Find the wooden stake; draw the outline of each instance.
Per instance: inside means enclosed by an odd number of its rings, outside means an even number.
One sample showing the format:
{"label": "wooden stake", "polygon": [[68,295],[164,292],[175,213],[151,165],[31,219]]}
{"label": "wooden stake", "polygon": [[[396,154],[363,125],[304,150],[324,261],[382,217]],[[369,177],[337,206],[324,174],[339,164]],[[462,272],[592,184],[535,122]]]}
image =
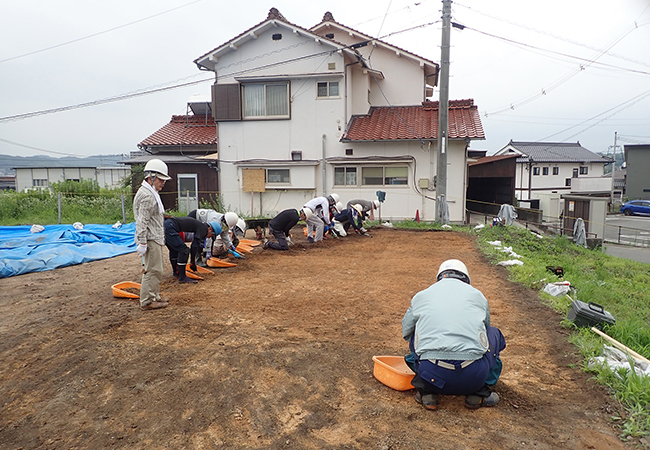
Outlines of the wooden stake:
{"label": "wooden stake", "polygon": [[621,350],[627,353],[634,358],[644,362],[650,365],[650,360],[635,352],[623,344],[601,331],[594,327],[591,327],[591,330],[605,339]]}

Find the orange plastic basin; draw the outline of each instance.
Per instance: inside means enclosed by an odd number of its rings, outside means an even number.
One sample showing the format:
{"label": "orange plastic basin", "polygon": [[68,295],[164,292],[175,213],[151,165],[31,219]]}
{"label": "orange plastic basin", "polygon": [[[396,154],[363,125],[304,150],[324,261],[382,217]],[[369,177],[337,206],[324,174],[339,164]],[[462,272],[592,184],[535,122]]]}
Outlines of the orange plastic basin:
{"label": "orange plastic basin", "polygon": [[139,299],[139,295],[124,290],[122,289],[132,288],[141,289],[141,284],[128,281],[117,283],[112,286],[113,296],[119,298],[128,298]]}
{"label": "orange plastic basin", "polygon": [[261,242],[256,240],[250,239],[240,239],[240,243],[244,244],[245,245],[253,247],[258,246],[262,243]]}
{"label": "orange plastic basin", "polygon": [[233,263],[216,258],[212,257],[207,260],[207,265],[210,267],[235,267],[236,265],[237,264]]}
{"label": "orange plastic basin", "polygon": [[404,356],[373,356],[374,366],[373,375],[377,380],[391,388],[400,391],[404,391],[414,389],[411,384],[414,374],[404,360]]}

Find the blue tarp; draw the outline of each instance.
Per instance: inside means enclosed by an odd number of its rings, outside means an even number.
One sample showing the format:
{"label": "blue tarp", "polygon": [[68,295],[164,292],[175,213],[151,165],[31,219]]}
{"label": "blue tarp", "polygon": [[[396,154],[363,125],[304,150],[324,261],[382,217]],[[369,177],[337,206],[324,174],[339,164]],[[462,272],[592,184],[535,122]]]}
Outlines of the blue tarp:
{"label": "blue tarp", "polygon": [[115,229],[110,225],[86,224],[82,230],[77,230],[71,225],[47,225],[42,233],[31,233],[31,226],[0,226],[0,278],[8,277],[32,272],[45,271],[134,252],[136,248],[134,241],[135,231],[135,223],[130,223]]}

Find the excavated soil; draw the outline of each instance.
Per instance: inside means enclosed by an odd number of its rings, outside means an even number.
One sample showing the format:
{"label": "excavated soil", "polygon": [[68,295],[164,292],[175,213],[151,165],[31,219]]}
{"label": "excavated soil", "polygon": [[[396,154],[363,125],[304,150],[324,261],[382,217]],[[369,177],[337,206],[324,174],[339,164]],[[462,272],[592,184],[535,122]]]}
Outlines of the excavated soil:
{"label": "excavated soil", "polygon": [[[142,312],[136,300],[114,298],[110,286],[121,281],[140,281],[141,264],[136,254],[0,280],[0,449],[382,449],[622,449],[634,447],[619,440],[610,416],[622,413],[619,406],[579,368],[581,360],[567,340],[568,332],[559,325],[562,317],[540,301],[536,293],[508,282],[506,269],[488,263],[478,251],[471,236],[449,232],[426,232],[373,229],[371,238],[356,235],[309,245],[297,228],[294,246],[287,253],[257,248],[234,268],[219,269],[194,286],[177,284],[168,265],[161,291],[170,301],[168,309]],[[438,265],[447,258],[459,258],[467,264],[474,284],[490,302],[492,324],[500,328],[507,339],[503,374],[495,388],[502,400],[497,407],[470,411],[463,406],[463,397],[442,397],[438,411],[427,411],[413,400],[413,391],[395,391],[374,379],[372,355],[404,355],[409,351],[401,336],[401,319],[414,294],[432,284]]]}

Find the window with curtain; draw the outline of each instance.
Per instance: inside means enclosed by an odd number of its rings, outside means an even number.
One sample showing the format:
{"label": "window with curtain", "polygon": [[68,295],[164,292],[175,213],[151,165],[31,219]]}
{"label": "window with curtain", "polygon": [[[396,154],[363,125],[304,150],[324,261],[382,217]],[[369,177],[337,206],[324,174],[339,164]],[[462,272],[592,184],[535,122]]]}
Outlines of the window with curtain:
{"label": "window with curtain", "polygon": [[338,185],[357,186],[357,167],[335,167],[335,177],[334,184]]}
{"label": "window with curtain", "polygon": [[266,176],[266,184],[281,183],[286,184],[290,183],[290,169],[267,169]]}
{"label": "window with curtain", "polygon": [[287,81],[280,83],[243,84],[243,102],[244,118],[289,118],[289,85]]}
{"label": "window with curtain", "polygon": [[317,95],[319,98],[330,97],[339,97],[339,82],[317,82]]}

